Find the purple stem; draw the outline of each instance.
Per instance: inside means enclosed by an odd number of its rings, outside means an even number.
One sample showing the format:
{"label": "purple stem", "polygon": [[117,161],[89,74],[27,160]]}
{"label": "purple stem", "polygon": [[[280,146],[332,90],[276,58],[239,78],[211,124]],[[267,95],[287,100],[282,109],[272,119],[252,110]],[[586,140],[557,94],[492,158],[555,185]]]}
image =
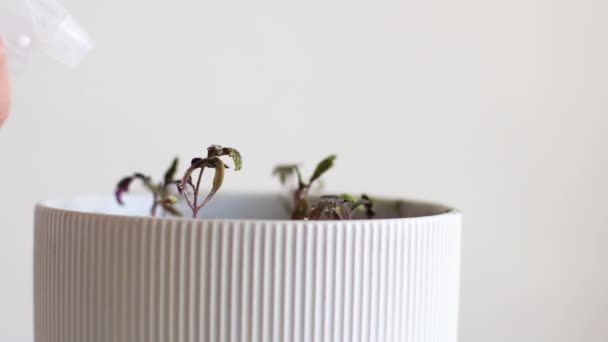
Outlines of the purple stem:
{"label": "purple stem", "polygon": [[201,207],[198,206],[198,196],[200,189],[200,184],[202,179],[203,171],[202,167],[199,173],[195,189],[194,190],[194,201],[192,211],[193,209],[193,218],[196,218]]}

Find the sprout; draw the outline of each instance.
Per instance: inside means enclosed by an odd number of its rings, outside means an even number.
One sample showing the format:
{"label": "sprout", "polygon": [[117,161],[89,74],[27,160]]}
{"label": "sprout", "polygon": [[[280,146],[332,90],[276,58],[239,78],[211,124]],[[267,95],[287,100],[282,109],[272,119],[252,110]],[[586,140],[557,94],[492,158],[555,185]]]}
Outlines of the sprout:
{"label": "sprout", "polygon": [[293,191],[293,206],[291,212],[291,218],[295,220],[302,220],[307,218],[309,209],[309,204],[308,195],[312,185],[326,172],[333,167],[336,155],[330,155],[318,163],[313,175],[309,178],[308,182],[304,182],[300,171],[298,165],[293,164],[279,165],[273,171],[273,175],[278,176],[283,186],[289,178],[295,174],[298,182],[297,189]]}
{"label": "sprout", "polygon": [[[205,207],[223,185],[226,169],[231,169],[222,158],[229,157],[233,161],[235,171],[242,170],[242,157],[237,149],[216,145],[212,145],[207,148],[207,157],[196,157],[192,159],[189,167],[179,180],[175,179],[178,168],[178,158],[174,159],[164,175],[162,182],[155,183],[150,176],[139,173],[121,179],[116,186],[115,195],[116,200],[120,205],[124,205],[124,194],[128,193],[133,182],[137,180],[153,195],[153,202],[150,211],[151,215],[155,217],[159,206],[165,214],[179,216],[183,214],[176,208],[180,198],[171,191],[172,185],[176,185],[177,191],[184,199],[187,205],[191,209],[193,218],[197,218],[201,209]],[[293,202],[290,206],[291,218],[295,220],[349,220],[359,216],[363,213],[366,218],[373,218],[376,214],[371,199],[365,194],[358,198],[349,194],[321,196],[319,201],[311,206],[309,196],[313,185],[322,185],[321,177],[334,166],[336,155],[330,155],[319,162],[311,176],[305,181],[297,164],[288,164],[277,166],[273,171],[273,175],[278,177],[282,185],[286,184],[288,180],[295,177],[297,181],[297,185],[293,191]],[[203,199],[201,193],[202,188],[201,184],[205,169],[213,169],[214,173],[211,189]]]}
{"label": "sprout", "polygon": [[348,220],[352,219],[356,211],[361,208],[365,209],[366,218],[370,219],[374,217],[375,215],[372,202],[366,194],[362,195],[360,199],[357,199],[353,196],[346,194],[341,196],[330,195],[321,197],[319,202],[315,204],[308,214],[308,219],[313,220]]}
{"label": "sprout", "polygon": [[143,175],[142,173],[135,173],[131,176],[126,177],[119,181],[116,187],[115,194],[116,201],[121,205],[124,205],[123,195],[129,192],[130,185],[136,180],[141,181],[145,188],[153,194],[153,203],[149,213],[153,216],[156,216],[157,208],[160,206],[165,212],[175,216],[181,216],[181,213],[175,207],[177,199],[172,193],[170,189],[172,184],[176,184],[175,176],[179,162],[178,158],[175,158],[165,173],[163,181],[155,184],[150,176]]}
{"label": "sprout", "polygon": [[298,165],[292,164],[278,165],[273,171],[273,175],[278,177],[282,185],[286,184],[287,180],[295,175],[297,176],[297,187],[293,192],[293,203],[290,209],[292,219],[297,220],[348,220],[352,219],[357,211],[364,210],[366,218],[373,218],[375,215],[373,204],[370,198],[365,194],[358,198],[354,196],[346,194],[341,196],[331,195],[322,196],[319,201],[310,208],[309,199],[310,190],[315,183],[319,183],[322,175],[323,175],[334,166],[336,155],[330,155],[318,163],[312,175],[307,182],[304,182]]}
{"label": "sprout", "polygon": [[[237,171],[242,168],[242,159],[240,154],[236,149],[223,147],[219,145],[213,145],[207,148],[207,158],[202,158],[198,157],[192,159],[191,164],[184,174],[181,180],[177,183],[179,192],[181,193],[192,211],[192,217],[196,218],[199,212],[211,199],[220,188],[223,183],[225,173],[225,169],[229,168],[220,157],[225,156],[229,156],[233,161],[235,166],[233,170]],[[201,188],[201,184],[203,173],[206,168],[214,169],[215,172],[211,190],[201,202],[199,197]],[[193,174],[198,171],[196,183],[193,183],[192,178]],[[188,186],[192,191],[190,195],[187,190]]]}

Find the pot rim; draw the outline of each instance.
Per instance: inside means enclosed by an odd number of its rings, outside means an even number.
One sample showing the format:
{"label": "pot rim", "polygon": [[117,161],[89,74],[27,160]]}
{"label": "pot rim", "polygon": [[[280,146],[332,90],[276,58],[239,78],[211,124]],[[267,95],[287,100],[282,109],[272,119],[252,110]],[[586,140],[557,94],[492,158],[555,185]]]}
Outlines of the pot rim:
{"label": "pot rim", "polygon": [[[192,223],[199,222],[216,223],[220,222],[249,223],[260,223],[264,222],[268,223],[285,224],[285,223],[310,225],[313,224],[344,224],[356,222],[363,223],[405,222],[431,220],[455,217],[460,218],[462,213],[453,207],[444,205],[440,203],[424,200],[411,199],[388,196],[372,196],[376,201],[385,202],[393,202],[403,205],[409,204],[424,205],[435,208],[439,213],[408,217],[377,218],[371,219],[341,220],[309,220],[271,219],[241,218],[201,218],[165,216],[159,216],[155,217],[147,215],[131,214],[115,214],[111,213],[82,210],[70,209],[58,205],[67,201],[74,201],[97,198],[98,199],[110,199],[115,197],[105,194],[103,195],[83,195],[39,201],[35,205],[35,212],[42,210],[51,211],[70,216],[75,215],[111,219],[119,219],[124,221],[139,222],[143,221],[168,222],[183,222]],[[232,196],[280,196],[280,193],[264,192],[233,192],[227,191],[223,193]],[[130,196],[137,197],[142,197],[146,194],[136,193]]]}

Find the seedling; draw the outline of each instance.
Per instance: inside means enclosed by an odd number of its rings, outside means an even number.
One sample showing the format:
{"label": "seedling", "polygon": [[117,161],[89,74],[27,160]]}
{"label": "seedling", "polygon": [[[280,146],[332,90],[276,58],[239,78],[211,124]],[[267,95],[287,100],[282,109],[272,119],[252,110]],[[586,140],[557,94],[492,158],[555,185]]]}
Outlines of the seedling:
{"label": "seedling", "polygon": [[[224,163],[220,157],[225,156],[229,156],[233,161],[235,165],[234,170],[237,171],[242,168],[242,159],[240,154],[236,149],[224,147],[217,145],[213,145],[207,148],[207,158],[196,158],[192,159],[190,167],[187,169],[182,178],[178,183],[178,189],[192,211],[192,217],[196,218],[199,212],[211,199],[220,188],[224,181],[225,169],[229,167]],[[213,178],[212,188],[204,200],[200,201],[201,181],[205,168],[210,168],[215,170],[214,180]],[[192,182],[192,175],[198,171],[196,184]]]}
{"label": "seedling", "polygon": [[177,182],[174,178],[178,167],[179,159],[175,158],[165,173],[164,177],[162,182],[155,183],[150,176],[147,176],[141,173],[135,173],[131,176],[123,178],[117,185],[115,192],[115,196],[117,201],[120,205],[124,205],[123,195],[129,191],[130,186],[134,180],[138,180],[142,182],[143,186],[153,195],[153,203],[150,210],[151,216],[156,216],[159,205],[166,213],[175,216],[181,216],[181,212],[174,205],[178,202],[177,197],[172,194],[171,190],[172,186]]}
{"label": "seedling", "polygon": [[[119,204],[124,205],[123,197],[128,191],[133,181],[139,180],[143,185],[153,196],[153,203],[149,213],[155,217],[160,206],[165,213],[177,216],[183,215],[177,208],[178,198],[171,190],[173,185],[177,185],[177,190],[192,212],[192,217],[197,218],[200,211],[205,207],[222,186],[225,175],[225,169],[230,169],[221,158],[226,156],[231,158],[234,163],[234,170],[239,171],[242,167],[242,160],[241,155],[236,149],[217,145],[208,146],[206,157],[193,158],[188,168],[179,181],[175,179],[178,166],[178,158],[175,158],[166,172],[162,182],[155,183],[152,178],[141,173],[135,173],[131,176],[123,178],[117,185],[115,193],[116,199]],[[375,214],[373,203],[368,196],[363,195],[359,198],[347,194],[339,196],[331,195],[321,196],[315,205],[311,205],[310,194],[312,186],[319,183],[321,177],[334,166],[336,155],[330,155],[318,163],[313,173],[308,180],[304,181],[298,165],[291,164],[278,166],[273,170],[273,175],[278,176],[283,185],[295,175],[297,180],[297,186],[293,191],[293,204],[290,209],[292,220],[349,220],[355,218],[356,212],[363,211],[366,218],[373,218]],[[204,199],[201,195],[203,174],[206,169],[214,169],[214,176],[211,189]]]}
{"label": "seedling", "polygon": [[332,195],[328,196],[322,196],[319,201],[311,209],[309,196],[311,188],[315,182],[319,182],[321,176],[333,167],[337,155],[331,155],[319,162],[308,182],[304,182],[298,165],[292,164],[281,165],[276,167],[273,171],[273,175],[278,176],[282,185],[285,185],[287,181],[295,175],[297,179],[297,186],[293,193],[293,204],[291,210],[291,218],[295,220],[319,220],[323,219],[330,220],[347,220],[352,219],[355,212],[361,208],[365,208],[365,213],[367,218],[371,218],[375,216],[372,202],[365,194],[359,199],[349,195],[336,196]]}
{"label": "seedling", "polygon": [[353,196],[346,194],[340,196],[332,195],[322,196],[317,204],[316,203],[308,214],[308,219],[313,220],[348,220],[352,219],[357,211],[364,208],[366,218],[370,219],[375,216],[375,212],[372,202],[367,195],[363,194],[359,200]]}
{"label": "seedling", "polygon": [[336,155],[330,155],[318,163],[318,164],[314,172],[307,182],[304,182],[298,165],[293,164],[279,165],[273,171],[273,175],[278,176],[282,184],[285,185],[288,179],[292,177],[295,173],[297,177],[297,187],[293,192],[293,206],[291,214],[291,218],[295,220],[302,220],[307,218],[309,210],[309,193],[312,186],[323,174],[333,167]]}

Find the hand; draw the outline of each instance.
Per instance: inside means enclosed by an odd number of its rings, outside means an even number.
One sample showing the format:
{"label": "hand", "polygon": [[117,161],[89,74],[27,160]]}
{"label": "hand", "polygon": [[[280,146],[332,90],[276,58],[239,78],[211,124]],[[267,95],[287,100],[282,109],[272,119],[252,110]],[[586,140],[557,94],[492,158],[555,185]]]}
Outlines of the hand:
{"label": "hand", "polygon": [[0,38],[0,127],[1,127],[9,114],[10,108],[10,89],[8,75],[8,71],[6,59],[6,53],[2,39]]}

